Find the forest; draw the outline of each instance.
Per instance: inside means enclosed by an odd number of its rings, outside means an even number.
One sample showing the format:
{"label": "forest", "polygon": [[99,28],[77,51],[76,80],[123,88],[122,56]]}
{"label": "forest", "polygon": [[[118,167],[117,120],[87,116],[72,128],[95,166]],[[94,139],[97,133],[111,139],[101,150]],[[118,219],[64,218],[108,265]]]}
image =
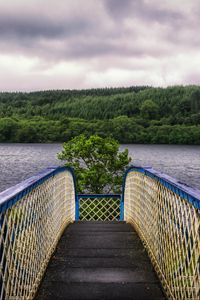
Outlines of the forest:
{"label": "forest", "polygon": [[176,86],[165,88],[156,88],[145,86],[139,87],[120,88],[112,88],[81,90],[55,90],[24,93],[20,92],[11,93],[5,92],[0,92],[0,142],[38,143],[59,142],[67,141],[83,133],[88,137],[93,134],[97,134],[102,137],[109,136],[114,138],[121,143],[182,144],[200,144],[200,86]]}

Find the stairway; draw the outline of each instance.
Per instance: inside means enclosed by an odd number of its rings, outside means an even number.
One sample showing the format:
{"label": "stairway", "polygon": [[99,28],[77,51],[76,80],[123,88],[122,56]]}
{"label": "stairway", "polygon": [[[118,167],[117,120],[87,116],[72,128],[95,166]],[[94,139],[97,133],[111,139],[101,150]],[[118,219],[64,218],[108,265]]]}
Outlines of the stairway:
{"label": "stairway", "polygon": [[55,300],[59,299],[74,300],[147,300],[164,300],[165,298],[146,252],[139,238],[130,225],[123,222],[79,221],[68,226],[59,242],[56,250],[49,264],[35,300]]}

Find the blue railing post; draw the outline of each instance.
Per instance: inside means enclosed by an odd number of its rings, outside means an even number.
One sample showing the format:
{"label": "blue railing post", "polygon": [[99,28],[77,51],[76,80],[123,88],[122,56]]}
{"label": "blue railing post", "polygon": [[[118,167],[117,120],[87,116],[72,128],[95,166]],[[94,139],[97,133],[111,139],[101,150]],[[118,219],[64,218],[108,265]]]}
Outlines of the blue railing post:
{"label": "blue railing post", "polygon": [[124,221],[124,194],[122,193],[120,201],[120,221]]}
{"label": "blue railing post", "polygon": [[[2,273],[0,279],[0,290],[2,299],[4,300],[6,296],[5,293],[5,291],[3,285],[3,277],[6,265],[6,259],[7,258],[3,257],[3,252],[4,242],[6,238],[7,229],[7,225],[6,224],[3,230],[4,230],[2,235],[2,239],[0,245],[0,257],[1,271]],[[3,213],[0,217],[0,230],[2,231],[4,220],[4,215]]]}
{"label": "blue railing post", "polygon": [[76,194],[75,199],[75,221],[78,221],[80,217],[79,202],[79,196],[80,195]]}

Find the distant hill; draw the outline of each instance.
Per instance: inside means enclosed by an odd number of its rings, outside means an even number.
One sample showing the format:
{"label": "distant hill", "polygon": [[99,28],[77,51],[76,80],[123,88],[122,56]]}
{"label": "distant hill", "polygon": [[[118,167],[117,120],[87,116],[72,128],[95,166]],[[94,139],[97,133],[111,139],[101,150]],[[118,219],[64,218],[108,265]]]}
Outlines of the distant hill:
{"label": "distant hill", "polygon": [[117,139],[122,143],[159,143],[200,144],[200,86],[177,86],[165,88],[155,88],[143,86],[145,87],[112,88],[83,90],[64,90],[46,91],[26,93],[0,93],[0,142],[62,142],[82,133],[89,135],[96,133],[102,136],[112,136]]}

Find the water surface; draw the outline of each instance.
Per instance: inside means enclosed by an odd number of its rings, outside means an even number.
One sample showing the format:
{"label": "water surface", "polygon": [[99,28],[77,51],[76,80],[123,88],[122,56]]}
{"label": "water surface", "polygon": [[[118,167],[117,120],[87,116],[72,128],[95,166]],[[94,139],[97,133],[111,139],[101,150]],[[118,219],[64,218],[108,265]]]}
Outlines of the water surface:
{"label": "water surface", "polygon": [[[126,147],[129,149],[130,156],[133,157],[133,163],[137,165],[146,165],[151,166],[158,170],[174,177],[194,187],[200,188],[200,146],[165,145],[137,145],[121,145],[122,149]],[[57,158],[57,153],[61,151],[62,145],[60,144],[0,144],[0,191],[1,191],[29,177],[47,167],[62,164]]]}
{"label": "water surface", "polygon": [[137,165],[144,166],[150,166],[157,170],[167,174],[193,187],[200,188],[200,146],[184,145],[123,145],[122,148],[127,147],[130,155],[133,159],[133,163]]}

